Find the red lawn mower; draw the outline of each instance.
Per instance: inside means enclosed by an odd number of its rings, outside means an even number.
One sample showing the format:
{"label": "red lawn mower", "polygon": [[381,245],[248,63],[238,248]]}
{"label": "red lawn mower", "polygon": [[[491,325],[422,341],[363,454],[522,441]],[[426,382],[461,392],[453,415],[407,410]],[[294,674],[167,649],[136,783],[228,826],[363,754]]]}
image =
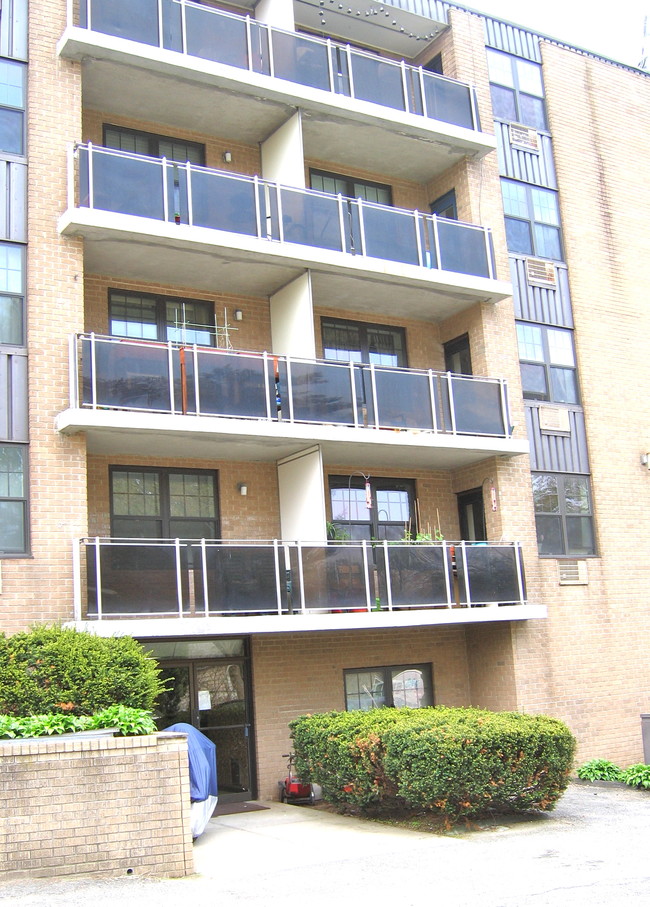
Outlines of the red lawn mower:
{"label": "red lawn mower", "polygon": [[287,766],[288,774],[283,781],[278,782],[281,802],[295,804],[306,804],[313,805],[316,800],[316,793],[313,785],[299,780],[295,773],[294,767],[295,761],[295,753],[283,754],[283,757],[288,759]]}

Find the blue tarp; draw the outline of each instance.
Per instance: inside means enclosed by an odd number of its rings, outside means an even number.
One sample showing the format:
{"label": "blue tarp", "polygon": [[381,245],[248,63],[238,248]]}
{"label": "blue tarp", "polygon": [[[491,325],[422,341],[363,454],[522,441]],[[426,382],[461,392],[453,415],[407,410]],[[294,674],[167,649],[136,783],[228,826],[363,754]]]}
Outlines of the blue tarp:
{"label": "blue tarp", "polygon": [[204,801],[210,796],[216,797],[218,793],[217,785],[216,748],[215,744],[193,726],[187,723],[176,723],[164,729],[166,731],[186,733],[188,737],[188,746],[191,801]]}

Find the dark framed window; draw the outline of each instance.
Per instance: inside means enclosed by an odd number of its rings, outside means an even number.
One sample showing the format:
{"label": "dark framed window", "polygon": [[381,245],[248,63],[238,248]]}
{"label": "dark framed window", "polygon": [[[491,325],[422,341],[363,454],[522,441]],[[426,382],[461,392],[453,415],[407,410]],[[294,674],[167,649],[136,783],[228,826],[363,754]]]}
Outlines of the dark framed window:
{"label": "dark framed window", "polygon": [[390,186],[369,181],[357,179],[338,174],[318,170],[310,169],[310,185],[312,189],[333,194],[340,194],[349,198],[360,198],[364,200],[390,206],[392,205],[392,191]]}
{"label": "dark framed window", "polygon": [[28,477],[27,449],[26,445],[0,444],[0,556],[27,554],[29,549],[28,506]]}
{"label": "dark framed window", "polygon": [[431,213],[443,218],[458,220],[456,194],[454,188],[432,202],[430,206]]}
{"label": "dark framed window", "polygon": [[324,317],[320,320],[323,346],[324,359],[347,362],[372,363],[378,365],[401,367],[407,367],[406,342],[405,332],[403,328]]}
{"label": "dark framed window", "polygon": [[210,470],[190,470],[163,468],[113,466],[110,470],[111,534],[114,538],[182,539],[218,539],[219,525],[217,491],[217,472]]}
{"label": "dark framed window", "polygon": [[24,316],[25,247],[17,244],[2,242],[0,246],[0,343],[15,346],[25,346]]}
{"label": "dark framed window", "polygon": [[520,123],[538,130],[547,130],[541,66],[536,63],[490,49],[486,49],[494,117],[509,122]]}
{"label": "dark framed window", "polygon": [[25,155],[25,116],[26,68],[25,64],[3,59],[0,62],[0,151],[11,154]]}
{"label": "dark framed window", "polygon": [[213,304],[205,301],[168,297],[111,289],[109,293],[109,332],[114,336],[202,345],[203,346],[215,346],[215,324]]}
{"label": "dark framed window", "polygon": [[464,334],[452,340],[444,343],[445,370],[457,374],[472,375],[472,367],[469,334]]}
{"label": "dark framed window", "polygon": [[120,126],[105,124],[103,128],[103,141],[105,147],[158,158],[164,158],[181,163],[189,162],[205,166],[205,146],[199,143],[177,139],[172,137],[135,130]]}
{"label": "dark framed window", "polygon": [[397,540],[403,538],[407,530],[413,533],[418,530],[415,524],[415,482],[409,479],[369,478],[367,483],[363,476],[330,476],[330,498],[332,522],[340,537],[356,540]]}
{"label": "dark framed window", "polygon": [[551,259],[562,260],[562,251],[558,197],[555,191],[508,179],[501,179],[507,243],[509,251]]}
{"label": "dark framed window", "polygon": [[539,556],[587,556],[595,554],[595,541],[589,477],[583,475],[544,473],[533,473],[532,479]]}
{"label": "dark framed window", "polygon": [[523,392],[524,398],[571,404],[579,403],[574,344],[571,330],[518,322],[517,332]]}
{"label": "dark framed window", "polygon": [[420,708],[433,706],[433,692],[431,664],[415,664],[413,665],[400,665],[344,670],[344,685],[346,710],[369,710],[382,707],[409,708]]}

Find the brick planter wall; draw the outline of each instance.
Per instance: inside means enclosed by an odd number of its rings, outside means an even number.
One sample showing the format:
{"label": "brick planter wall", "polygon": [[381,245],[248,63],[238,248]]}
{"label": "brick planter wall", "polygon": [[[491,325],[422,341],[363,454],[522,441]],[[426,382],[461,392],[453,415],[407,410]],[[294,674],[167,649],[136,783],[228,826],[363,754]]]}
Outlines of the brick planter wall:
{"label": "brick planter wall", "polygon": [[14,877],[86,874],[125,875],[182,876],[193,873],[193,855],[189,816],[190,802],[187,744],[184,735],[157,734],[142,737],[85,739],[75,738],[50,739],[10,744],[0,742],[0,873]]}

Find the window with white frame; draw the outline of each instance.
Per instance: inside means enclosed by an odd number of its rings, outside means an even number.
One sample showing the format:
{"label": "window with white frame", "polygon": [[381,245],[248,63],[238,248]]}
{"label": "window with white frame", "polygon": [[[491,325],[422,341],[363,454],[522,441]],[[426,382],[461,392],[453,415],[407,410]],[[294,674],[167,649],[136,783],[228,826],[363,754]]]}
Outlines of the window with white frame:
{"label": "window with white frame", "polygon": [[550,473],[533,473],[532,477],[538,548],[540,556],[587,556],[595,554],[595,541],[589,477],[582,475]]}
{"label": "window with white frame", "polygon": [[517,327],[518,346],[524,398],[560,403],[575,404],[579,402],[574,345],[571,330],[528,323],[518,322]]}
{"label": "window with white frame", "polygon": [[409,708],[421,708],[433,705],[432,673],[430,664],[415,664],[344,670],[344,677],[346,710],[369,710],[382,707]]}
{"label": "window with white frame", "polygon": [[502,179],[502,194],[505,219],[507,244],[509,251],[558,260],[562,260],[562,250],[560,228],[560,219],[557,192],[510,179]]}

